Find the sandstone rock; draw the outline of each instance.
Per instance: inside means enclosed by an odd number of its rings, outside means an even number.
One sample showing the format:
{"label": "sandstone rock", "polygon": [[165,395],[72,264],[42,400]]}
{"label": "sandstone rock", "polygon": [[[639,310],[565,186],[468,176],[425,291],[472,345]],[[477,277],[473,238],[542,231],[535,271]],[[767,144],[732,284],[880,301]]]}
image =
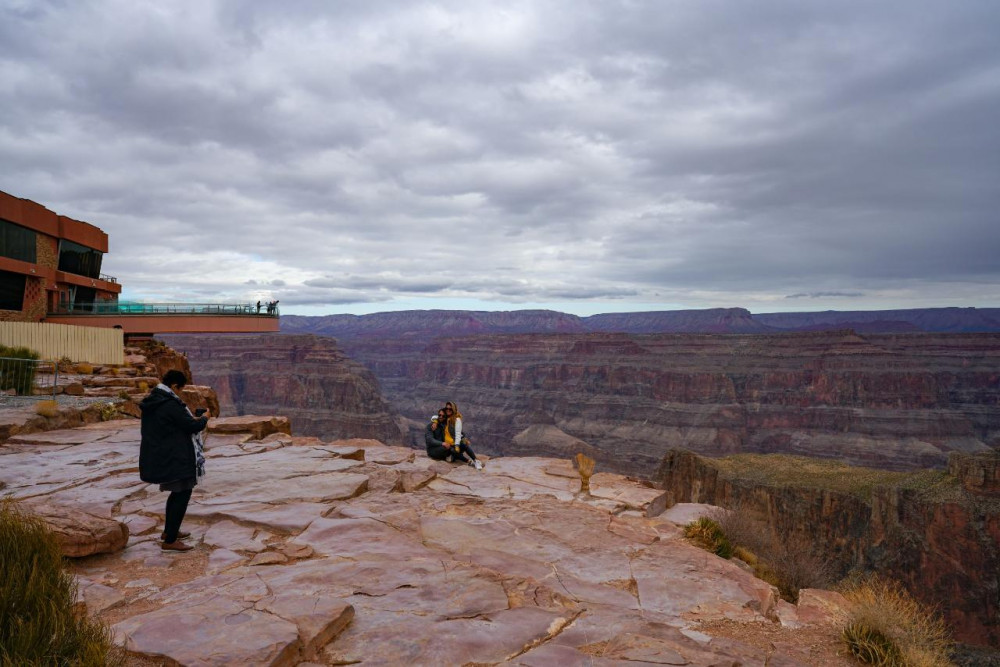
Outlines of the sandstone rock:
{"label": "sandstone rock", "polygon": [[282,553],[271,551],[264,551],[266,552],[259,553],[252,558],[249,564],[251,566],[271,565],[285,563],[289,560],[287,556]]}
{"label": "sandstone rock", "polygon": [[128,619],[114,626],[116,640],[123,643],[128,651],[158,658],[167,658],[183,665],[205,665],[252,664],[291,665],[299,648],[298,630],[294,624],[272,614],[249,607],[240,599],[218,596],[193,602],[184,609],[166,608]]}
{"label": "sandstone rock", "polygon": [[641,486],[635,483],[630,483],[618,475],[613,475],[605,473],[595,473],[590,481],[591,495],[621,503],[630,508],[642,510],[647,517],[653,517],[663,512],[667,505],[667,495],[661,490]]}
{"label": "sandstone rock", "polygon": [[217,574],[235,566],[243,562],[246,559],[241,555],[227,549],[215,549],[210,553],[206,570],[206,574]]}
{"label": "sandstone rock", "polygon": [[[554,664],[621,664],[629,660],[674,660],[680,654],[690,665],[763,664],[763,651],[727,640],[702,638],[688,627],[700,620],[764,621],[776,605],[769,586],[730,563],[675,538],[676,525],[613,500],[580,498],[578,477],[567,475],[566,463],[548,459],[492,459],[484,471],[432,461],[419,453],[411,463],[392,455],[383,463],[343,459],[329,445],[312,442],[209,458],[208,474],[195,489],[184,526],[196,551],[174,554],[161,551],[157,540],[165,497],[151,484],[134,487],[137,425],[105,423],[88,427],[74,438],[59,435],[45,451],[0,453],[0,476],[17,494],[88,501],[144,531],[143,540],[100,560],[98,571],[83,574],[106,588],[117,577],[133,586],[114,612],[117,634],[140,659],[185,664],[332,664],[362,660],[367,664]],[[409,494],[366,481],[438,475]],[[622,498],[651,491],[640,482],[609,478],[607,486]],[[284,444],[283,435],[263,444]],[[84,562],[70,567],[94,569]]]}
{"label": "sandstone rock", "polygon": [[101,553],[113,553],[124,548],[128,540],[129,531],[127,526],[114,520],[90,514],[72,507],[51,504],[46,502],[33,502],[26,505],[26,509],[41,519],[54,535],[64,556],[76,558]]}
{"label": "sandstone rock", "polygon": [[259,440],[273,433],[280,433],[291,434],[291,428],[289,419],[285,417],[278,417],[247,415],[236,417],[228,417],[211,419],[206,431],[211,434],[222,434],[226,435],[240,433],[251,433],[254,440]]}
{"label": "sandstone rock", "polygon": [[82,577],[78,577],[78,592],[81,602],[81,612],[91,615],[97,615],[104,611],[118,606],[124,603],[126,597],[114,588]]}
{"label": "sandstone rock", "polygon": [[797,606],[797,618],[801,623],[815,625],[840,625],[848,615],[851,605],[840,593],[819,589],[802,589],[799,593],[799,600]]}
{"label": "sandstone rock", "polygon": [[[198,385],[188,384],[182,390],[180,396],[192,413],[199,409],[207,409],[213,418],[220,417],[220,405],[215,391],[211,387]],[[156,383],[148,385],[151,389]]]}
{"label": "sandstone rock", "polygon": [[701,503],[677,503],[672,506],[661,514],[660,518],[668,520],[680,526],[685,526],[703,517],[712,518],[727,511],[723,508],[712,505]]}
{"label": "sandstone rock", "polygon": [[414,470],[412,471],[402,471],[393,490],[399,492],[410,493],[424,487],[437,476],[433,471],[427,470]]}
{"label": "sandstone rock", "polygon": [[62,387],[62,393],[73,396],[82,396],[85,392],[83,384],[78,382],[73,383],[69,384]]}

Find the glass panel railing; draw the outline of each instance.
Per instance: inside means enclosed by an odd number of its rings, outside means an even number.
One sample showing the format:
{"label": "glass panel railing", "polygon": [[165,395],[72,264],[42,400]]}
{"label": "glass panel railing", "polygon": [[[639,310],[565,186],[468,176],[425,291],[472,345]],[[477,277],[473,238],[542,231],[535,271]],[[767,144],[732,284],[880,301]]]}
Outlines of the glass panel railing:
{"label": "glass panel railing", "polygon": [[261,303],[259,307],[256,303],[235,304],[205,303],[147,303],[120,301],[113,302],[75,303],[71,310],[68,305],[62,304],[55,310],[48,313],[52,315],[160,315],[169,314],[185,315],[246,316],[279,317],[278,305]]}

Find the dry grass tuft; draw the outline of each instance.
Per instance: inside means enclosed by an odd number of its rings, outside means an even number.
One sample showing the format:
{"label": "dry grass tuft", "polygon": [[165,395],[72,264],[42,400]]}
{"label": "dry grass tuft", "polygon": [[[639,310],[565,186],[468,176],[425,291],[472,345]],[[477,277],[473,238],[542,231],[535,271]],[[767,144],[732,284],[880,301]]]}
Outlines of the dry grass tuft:
{"label": "dry grass tuft", "polygon": [[94,371],[94,366],[89,363],[83,362],[77,364],[75,369],[77,373],[82,374],[92,374]]}
{"label": "dry grass tuft", "polygon": [[35,409],[36,414],[48,418],[53,418],[59,416],[59,410],[58,403],[54,400],[44,400],[37,403]]}
{"label": "dry grass tuft", "polygon": [[140,391],[144,392],[148,392],[149,390],[149,386],[148,382],[144,381],[140,381],[137,386]]}
{"label": "dry grass tuft", "polygon": [[712,552],[723,558],[730,559],[733,554],[733,546],[716,521],[706,517],[702,517],[686,525],[684,535],[700,547]]}
{"label": "dry grass tuft", "polygon": [[58,545],[40,520],[24,513],[9,499],[0,500],[0,601],[0,665],[74,665],[85,666],[124,665],[124,652],[113,644],[110,630],[98,622],[75,613],[76,584],[72,576],[66,572]]}
{"label": "dry grass tuft", "polygon": [[940,616],[917,601],[898,584],[875,577],[868,577],[844,592],[845,597],[854,605],[842,635],[852,655],[862,662],[883,667],[949,667],[953,664],[949,657],[952,645],[945,623]]}

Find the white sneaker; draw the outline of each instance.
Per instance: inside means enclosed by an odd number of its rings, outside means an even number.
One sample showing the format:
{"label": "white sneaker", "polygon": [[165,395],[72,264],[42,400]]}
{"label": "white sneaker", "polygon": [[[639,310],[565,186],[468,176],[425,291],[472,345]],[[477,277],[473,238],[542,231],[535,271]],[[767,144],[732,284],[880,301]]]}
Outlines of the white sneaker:
{"label": "white sneaker", "polygon": [[478,470],[482,470],[484,466],[483,465],[479,460],[475,460],[473,461],[474,467]]}
{"label": "white sneaker", "polygon": [[449,454],[445,460],[450,463],[454,461],[453,456]]}

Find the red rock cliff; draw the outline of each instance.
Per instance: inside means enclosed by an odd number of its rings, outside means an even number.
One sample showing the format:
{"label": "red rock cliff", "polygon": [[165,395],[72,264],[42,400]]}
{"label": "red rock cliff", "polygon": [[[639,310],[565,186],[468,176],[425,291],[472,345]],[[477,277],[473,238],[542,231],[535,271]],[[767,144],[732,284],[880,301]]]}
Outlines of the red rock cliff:
{"label": "red rock cliff", "polygon": [[346,438],[371,438],[394,444],[402,442],[402,434],[380,393],[378,382],[369,370],[344,356],[333,339],[312,335],[232,335],[164,336],[175,349],[184,352],[198,383],[212,386],[216,390],[223,415],[264,414],[280,414],[290,417],[296,435],[313,435],[327,440]]}
{"label": "red rock cliff", "polygon": [[[945,472],[892,473],[778,456],[742,456],[711,460],[686,451],[676,450],[664,457],[653,482],[667,490],[670,502],[703,502],[731,508],[744,507],[780,534],[800,535],[821,546],[844,574],[852,567],[880,573],[904,583],[920,600],[940,607],[959,641],[995,646],[1000,645],[1000,501],[988,495],[967,490],[961,480]],[[1000,454],[972,456],[953,453],[951,467],[979,479],[976,469],[995,471]]]}

